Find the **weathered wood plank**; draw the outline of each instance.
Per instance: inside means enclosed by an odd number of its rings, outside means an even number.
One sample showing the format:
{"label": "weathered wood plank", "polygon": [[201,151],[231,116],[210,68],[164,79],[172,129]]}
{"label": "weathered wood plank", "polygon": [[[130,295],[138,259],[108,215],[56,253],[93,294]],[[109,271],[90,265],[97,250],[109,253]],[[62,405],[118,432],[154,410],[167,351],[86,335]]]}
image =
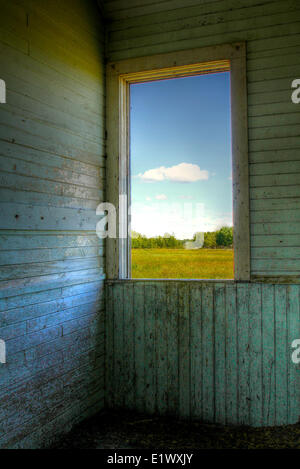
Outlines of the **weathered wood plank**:
{"label": "weathered wood plank", "polygon": [[291,259],[287,258],[279,259],[269,259],[265,258],[263,259],[253,259],[252,263],[252,267],[253,271],[274,272],[300,272],[300,259]]}
{"label": "weathered wood plank", "polygon": [[226,391],[225,397],[226,407],[226,423],[233,424],[238,424],[238,365],[237,342],[237,321],[236,298],[236,289],[235,285],[228,285],[226,288],[226,304],[225,341],[226,351],[225,355],[226,359],[226,377],[225,381]]}
{"label": "weathered wood plank", "polygon": [[287,287],[287,356],[288,374],[287,378],[288,394],[288,422],[296,421],[299,416],[300,405],[299,396],[299,371],[296,364],[291,361],[291,345],[294,340],[300,337],[300,319],[299,296],[299,286],[293,285],[288,285]]}
{"label": "weathered wood plank", "polygon": [[134,293],[133,298],[135,339],[134,345],[135,359],[135,403],[136,409],[140,412],[145,412],[145,370],[144,366],[145,356],[145,306],[144,302],[145,300],[144,283],[139,282],[133,285]]}
{"label": "weathered wood plank", "polygon": [[78,282],[73,285],[65,286],[58,288],[48,289],[48,291],[40,291],[32,293],[22,294],[17,290],[15,293],[20,293],[14,296],[1,298],[0,301],[0,311],[9,313],[16,308],[18,309],[22,307],[28,307],[32,306],[34,308],[41,303],[49,301],[62,301],[73,296],[84,294],[88,295],[96,290],[103,294],[103,288],[104,280],[99,278],[88,282]]}
{"label": "weathered wood plank", "polygon": [[276,424],[281,425],[287,421],[288,413],[288,400],[287,377],[288,364],[287,361],[287,337],[288,333],[287,326],[287,287],[283,285],[275,285],[275,334],[276,346],[275,369],[275,378],[276,400],[275,406],[276,414]]}
{"label": "weathered wood plank", "polygon": [[276,351],[275,346],[275,314],[274,291],[274,285],[262,285],[262,351],[263,355],[262,364],[263,400],[263,421],[268,425],[275,425],[275,398],[276,394],[275,381],[275,355]]}
{"label": "weathered wood plank", "polygon": [[178,339],[179,355],[179,412],[182,417],[186,418],[190,418],[190,316],[189,305],[190,297],[189,299],[190,294],[189,285],[182,284],[178,286],[178,307],[179,335]]}
{"label": "weathered wood plank", "polygon": [[224,337],[224,333],[226,330],[226,316],[225,285],[220,283],[221,284],[215,284],[214,289],[214,310],[215,314],[214,318],[215,322],[215,393],[215,418],[216,422],[226,424],[226,346],[227,342],[226,335]]}
{"label": "weathered wood plank", "polygon": [[291,235],[300,234],[300,222],[292,222],[290,223],[260,223],[252,224],[251,229],[253,235]]}
{"label": "weathered wood plank", "polygon": [[203,381],[202,372],[202,330],[201,309],[202,289],[201,285],[192,285],[190,288],[190,330],[191,338],[190,336],[191,372],[190,370],[191,376],[190,382],[191,390],[191,418],[202,419],[202,379]]}
{"label": "weathered wood plank", "polygon": [[294,197],[296,198],[285,198],[263,199],[261,200],[257,199],[250,201],[250,207],[252,211],[259,210],[285,210],[283,209],[290,210],[298,210],[300,207],[300,198]]}
{"label": "weathered wood plank", "polygon": [[20,250],[6,250],[0,251],[0,265],[6,266],[10,265],[31,263],[48,262],[71,259],[93,258],[104,253],[99,247],[71,247],[69,248],[36,249]]}
{"label": "weathered wood plank", "polygon": [[122,408],[124,405],[125,394],[124,393],[125,385],[124,352],[124,286],[121,284],[117,284],[113,286],[113,298],[114,304],[113,308],[114,314],[114,338],[113,342],[114,346],[114,361],[113,365],[114,369],[114,403],[113,401],[114,408]]}
{"label": "weathered wood plank", "polygon": [[262,398],[262,344],[261,321],[261,290],[262,286],[258,284],[259,285],[251,285],[249,295],[249,343],[250,361],[249,365],[250,381],[250,421],[253,426],[262,426],[262,420],[263,405]]}
{"label": "weathered wood plank", "polygon": [[1,171],[16,175],[23,175],[27,177],[35,177],[39,179],[43,179],[70,184],[73,184],[86,187],[92,187],[98,189],[101,183],[100,172],[96,171],[93,176],[78,173],[73,171],[45,166],[40,162],[39,164],[30,162],[26,162],[20,159],[9,157],[0,156]]}
{"label": "weathered wood plank", "polygon": [[134,323],[134,297],[133,299],[134,291],[133,284],[124,285],[124,352],[123,361],[125,369],[124,370],[124,383],[125,387],[124,390],[124,406],[130,409],[134,409],[135,389],[135,366],[134,343],[135,338]]}
{"label": "weathered wood plank", "polygon": [[262,247],[266,247],[270,248],[271,247],[283,246],[295,247],[299,246],[300,242],[300,234],[293,235],[285,234],[280,235],[268,235],[267,237],[263,235],[256,235],[252,236],[252,240],[251,244],[253,248]]}
{"label": "weathered wood plank", "polygon": [[[112,41],[120,41],[132,38],[137,38],[157,34],[158,36],[162,33],[186,30],[201,26],[227,23],[228,21],[241,20],[259,15],[267,15],[268,11],[273,13],[281,11],[285,11],[282,4],[278,2],[267,5],[253,5],[253,1],[245,0],[241,8],[237,8],[236,2],[229,1],[212,2],[203,2],[202,4],[187,8],[188,4],[181,5],[180,12],[172,9],[170,1],[168,11],[163,15],[153,14],[145,15],[130,22],[131,28],[125,28],[124,22],[127,26],[129,22],[126,17],[119,25],[117,30],[115,20],[109,27],[111,34]],[[136,12],[137,8],[130,10]],[[289,3],[285,8],[289,8]],[[145,4],[143,9],[145,12]],[[150,17],[152,21],[149,22]]]}
{"label": "weathered wood plank", "polygon": [[109,56],[110,60],[117,60],[126,59],[130,57],[146,56],[147,55],[168,52],[176,50],[181,50],[196,47],[204,47],[208,45],[227,43],[234,42],[239,38],[245,39],[250,42],[260,39],[258,40],[268,39],[276,37],[281,37],[285,38],[288,35],[298,34],[299,30],[298,20],[294,23],[290,22],[288,29],[285,24],[279,24],[272,26],[258,28],[245,30],[241,30],[239,34],[230,31],[230,28],[225,32],[206,37],[196,38],[188,38],[184,40],[165,42],[161,44],[157,45],[137,47],[133,49],[121,50],[123,51],[110,52]]}
{"label": "weathered wood plank", "polygon": [[179,412],[179,374],[178,376],[179,362],[178,337],[179,331],[178,302],[178,290],[176,284],[171,283],[167,285],[166,293],[167,295],[167,325],[168,341],[171,346],[168,346],[168,413],[176,416]]}
{"label": "weathered wood plank", "polygon": [[0,236],[0,251],[22,251],[26,254],[27,250],[33,250],[43,249],[50,250],[55,248],[59,249],[66,248],[76,248],[97,247],[95,246],[103,247],[103,241],[98,238],[94,232],[84,232],[80,231],[76,232],[60,231],[37,233],[33,231],[22,231],[14,232],[2,230]]}
{"label": "weathered wood plank", "polygon": [[167,307],[166,284],[156,285],[156,292],[157,296],[156,299],[157,303],[156,316],[156,355],[157,389],[157,411],[162,415],[166,414],[168,410],[168,397],[167,393],[168,381],[167,382],[168,374],[167,362],[168,352],[168,346],[173,346],[168,343],[167,324],[168,319],[167,316]]}
{"label": "weathered wood plank", "polygon": [[[40,446],[55,437],[59,421],[67,429],[88,414],[88,408],[100,410],[104,405],[104,277],[103,273],[104,249],[95,234],[95,208],[104,196],[105,161],[104,108],[105,99],[104,78],[103,31],[95,3],[78,0],[62,4],[56,0],[50,4],[25,0],[7,2],[1,1],[0,35],[1,63],[1,74],[7,85],[7,105],[1,108],[0,118],[1,208],[0,260],[1,266],[0,335],[7,339],[7,364],[0,369],[1,395],[0,425],[1,429],[0,447]],[[92,30],[97,22],[99,31]]]}
{"label": "weathered wood plank", "polygon": [[55,273],[72,272],[98,268],[103,265],[103,261],[99,256],[88,258],[68,259],[60,261],[35,263],[19,264],[4,266],[1,267],[0,281],[5,281],[13,279],[24,279],[46,275],[50,275]]}
{"label": "weathered wood plank", "polygon": [[[5,299],[5,302],[8,297],[14,297],[26,294],[44,291],[50,291],[59,288],[63,288],[98,281],[104,278],[103,269],[94,269],[82,270],[71,272],[66,272],[59,275],[56,274],[46,275],[35,277],[29,277],[26,279],[17,279],[0,282],[0,299]],[[48,292],[48,299],[50,295]]]}
{"label": "weathered wood plank", "polygon": [[1,326],[7,326],[22,321],[35,321],[39,322],[40,318],[45,318],[49,315],[57,314],[62,311],[66,311],[87,304],[103,300],[103,289],[99,284],[97,290],[90,292],[87,291],[81,294],[61,299],[61,298],[46,302],[34,304],[13,309],[7,309],[3,311],[0,311],[0,322]]}
{"label": "weathered wood plank", "polygon": [[277,248],[269,247],[257,248],[253,248],[253,259],[261,259],[266,258],[264,259],[277,258],[282,260],[290,258],[297,259],[300,257],[300,255],[299,248],[292,246],[294,247],[281,247]]}
{"label": "weathered wood plank", "polygon": [[[232,18],[232,13],[228,11],[228,21],[226,22],[227,30],[227,34],[223,32],[223,37],[229,36],[229,30],[232,38],[234,33],[242,31],[246,31],[249,39],[253,39],[258,36],[261,28],[266,30],[275,25],[292,23],[299,19],[299,11],[290,12],[282,11],[279,13],[270,14],[267,16],[260,16],[252,18],[238,19]],[[197,39],[203,37],[206,39],[210,36],[220,34],[220,24],[198,25],[194,27],[181,29],[177,31],[167,31],[166,28],[158,34],[150,34],[139,37],[138,48],[144,47],[145,49],[150,45],[154,46],[163,43],[167,44],[171,42],[187,41],[193,39],[196,44]],[[119,42],[112,37],[109,46],[109,52],[112,53],[118,51],[127,50],[137,48],[137,42],[136,38],[123,38]],[[253,34],[253,27],[255,24],[256,35]],[[283,9],[282,3],[279,9]],[[232,42],[232,39],[224,42]],[[272,11],[272,4],[270,8]]]}
{"label": "weathered wood plank", "polygon": [[156,285],[150,283],[145,285],[145,358],[144,362],[145,372],[145,411],[148,413],[154,413],[156,409],[157,390],[156,385],[156,355],[155,351],[156,343],[156,339],[155,320],[157,307],[156,298]]}
{"label": "weathered wood plank", "polygon": [[250,343],[249,330],[249,285],[247,284],[241,284],[237,286],[237,299],[236,297],[237,305],[237,321],[238,343],[238,362],[239,366],[238,373],[238,409],[239,423],[243,425],[250,423],[250,352],[249,347]]}
{"label": "weathered wood plank", "polygon": [[210,421],[214,420],[214,338],[214,325],[213,302],[214,301],[213,294],[213,286],[207,284],[202,290],[202,371],[203,369],[202,376],[203,419],[206,421]]}

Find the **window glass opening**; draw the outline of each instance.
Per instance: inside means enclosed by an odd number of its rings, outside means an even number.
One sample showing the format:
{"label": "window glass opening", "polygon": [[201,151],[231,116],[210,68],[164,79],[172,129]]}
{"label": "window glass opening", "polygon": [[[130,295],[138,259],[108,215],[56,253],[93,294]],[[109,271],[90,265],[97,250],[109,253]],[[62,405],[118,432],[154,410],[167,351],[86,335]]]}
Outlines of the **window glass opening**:
{"label": "window glass opening", "polygon": [[234,279],[233,264],[234,260],[233,241],[231,131],[230,98],[230,72],[220,72],[130,85],[130,158],[131,174],[130,178],[131,192],[131,278]]}

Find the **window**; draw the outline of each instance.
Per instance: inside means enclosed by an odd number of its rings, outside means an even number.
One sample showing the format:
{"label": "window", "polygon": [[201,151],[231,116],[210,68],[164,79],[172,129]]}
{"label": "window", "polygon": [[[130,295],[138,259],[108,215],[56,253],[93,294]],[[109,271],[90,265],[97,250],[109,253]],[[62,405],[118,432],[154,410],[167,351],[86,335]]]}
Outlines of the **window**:
{"label": "window", "polygon": [[130,99],[130,85],[139,83],[172,78],[187,77],[210,73],[230,71],[231,77],[231,102],[233,205],[234,235],[234,280],[249,280],[250,274],[249,210],[249,204],[247,138],[247,120],[245,44],[234,44],[179,52],[126,60],[108,64],[107,69],[107,116],[108,120],[107,129],[107,201],[113,204],[116,208],[119,224],[116,238],[107,239],[107,273],[109,279],[130,278],[131,268],[131,238],[126,234],[131,231],[130,206],[130,161],[129,157]]}

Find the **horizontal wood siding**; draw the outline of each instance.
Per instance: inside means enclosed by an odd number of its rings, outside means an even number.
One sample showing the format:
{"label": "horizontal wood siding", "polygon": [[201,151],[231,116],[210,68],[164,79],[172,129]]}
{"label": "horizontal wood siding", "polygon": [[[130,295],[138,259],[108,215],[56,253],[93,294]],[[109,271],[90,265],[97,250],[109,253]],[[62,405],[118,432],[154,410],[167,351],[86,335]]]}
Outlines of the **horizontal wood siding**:
{"label": "horizontal wood siding", "polygon": [[300,337],[300,285],[273,285],[229,282],[205,283],[189,281],[125,281],[121,282],[109,282],[107,286],[107,311],[108,319],[106,333],[107,349],[109,353],[107,364],[107,403],[110,407],[135,409],[141,412],[164,415],[169,414],[184,418],[198,419],[210,422],[259,426],[271,426],[298,422],[300,417],[299,387],[300,383],[299,366],[292,362],[292,341]]}
{"label": "horizontal wood siding", "polygon": [[106,15],[109,20],[107,36],[108,57],[110,61],[241,41],[247,41],[248,121],[249,135],[251,248],[251,271],[253,276],[300,276],[300,258],[295,255],[295,247],[300,247],[300,165],[300,107],[291,102],[291,82],[300,75],[300,4],[298,0],[204,0],[142,0],[104,0]]}
{"label": "horizontal wood siding", "polygon": [[104,247],[95,234],[96,221],[95,210],[104,197],[105,160],[104,121],[105,90],[104,83],[103,27],[96,2],[83,0],[50,1],[0,0],[0,78],[5,80],[7,89],[7,104],[0,104],[0,336],[7,343],[7,364],[0,364],[0,448],[35,448],[48,444],[61,433],[71,428],[76,423],[104,406]]}

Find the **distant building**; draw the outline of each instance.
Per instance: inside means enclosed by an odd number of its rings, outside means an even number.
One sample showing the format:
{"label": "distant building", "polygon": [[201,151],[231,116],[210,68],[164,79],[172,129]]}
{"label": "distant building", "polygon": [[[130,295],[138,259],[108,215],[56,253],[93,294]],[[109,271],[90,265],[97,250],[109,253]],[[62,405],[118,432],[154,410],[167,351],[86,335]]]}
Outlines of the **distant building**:
{"label": "distant building", "polygon": [[199,249],[203,247],[204,241],[204,232],[197,232],[195,236],[196,237],[195,241],[187,241],[184,245],[185,249],[191,250],[194,249]]}

